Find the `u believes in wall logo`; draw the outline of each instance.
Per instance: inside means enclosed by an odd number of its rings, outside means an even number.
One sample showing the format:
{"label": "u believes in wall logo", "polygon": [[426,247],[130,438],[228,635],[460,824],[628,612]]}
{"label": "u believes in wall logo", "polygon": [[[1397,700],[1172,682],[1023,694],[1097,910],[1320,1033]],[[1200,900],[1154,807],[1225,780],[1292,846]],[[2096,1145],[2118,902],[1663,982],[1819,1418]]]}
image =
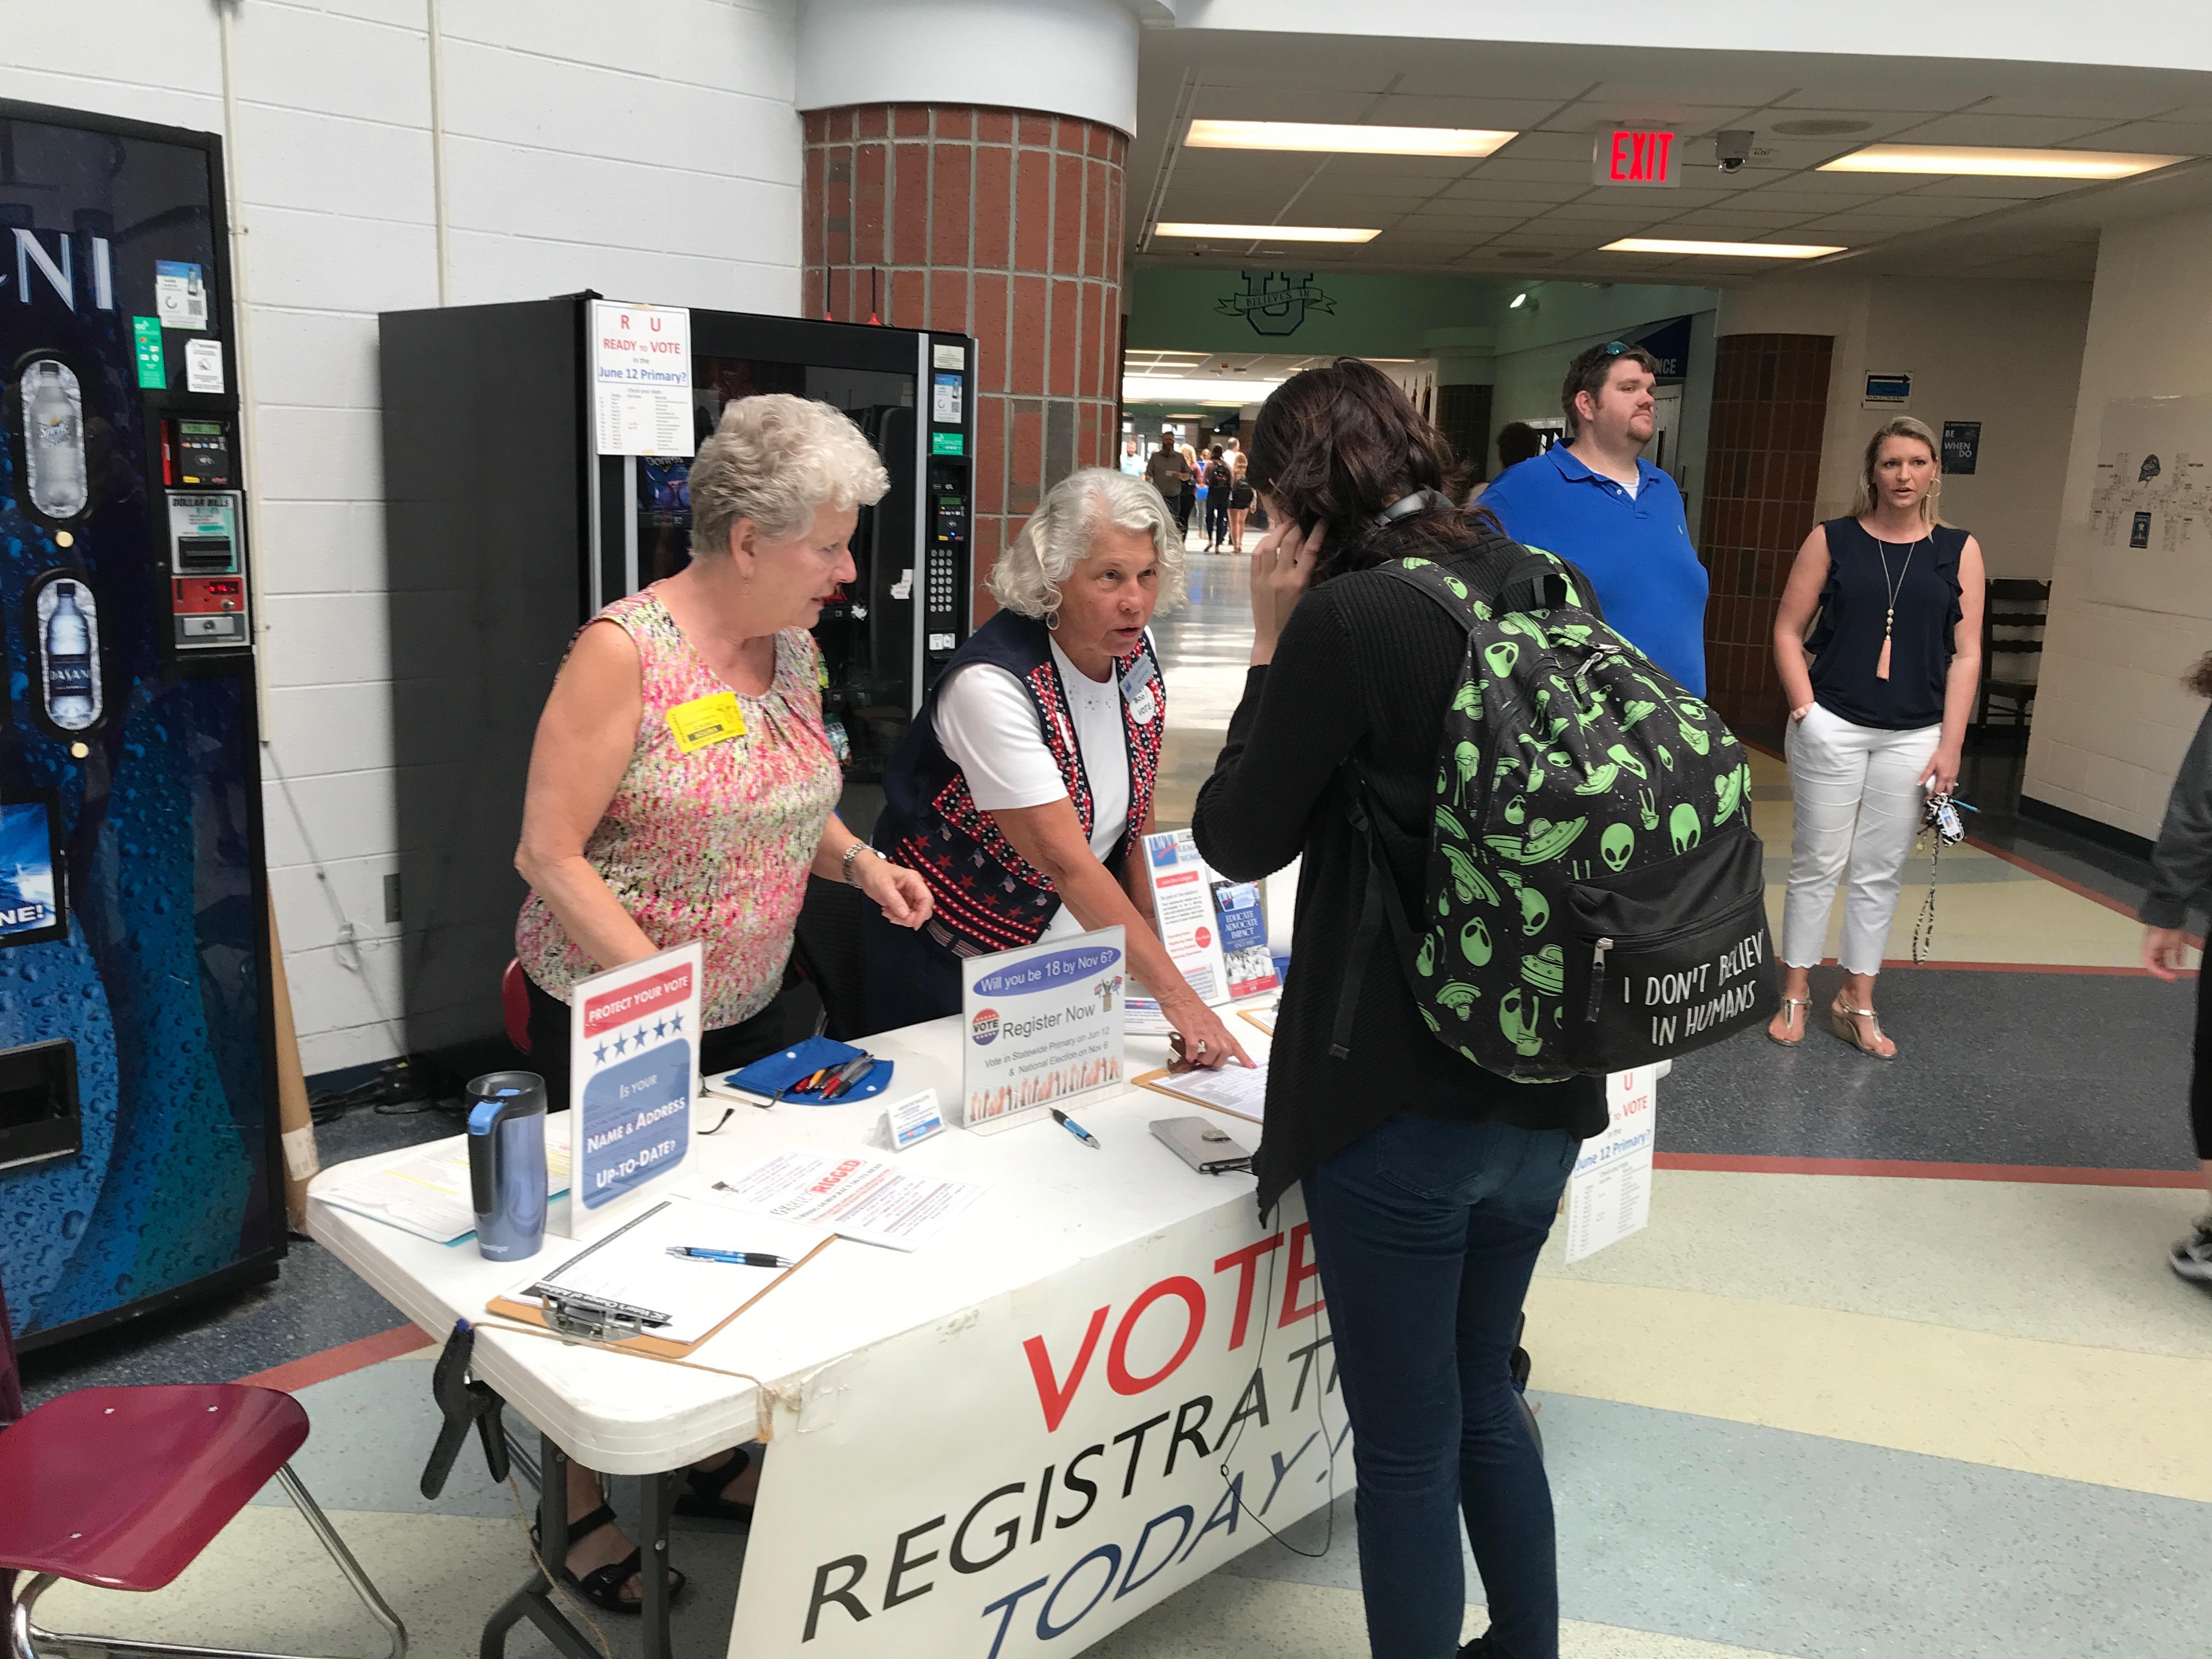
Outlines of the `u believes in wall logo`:
{"label": "u believes in wall logo", "polygon": [[1240,272],[1244,286],[1243,291],[1217,300],[1217,311],[1227,315],[1243,317],[1258,333],[1278,337],[1294,333],[1304,320],[1309,308],[1333,314],[1335,302],[1311,281],[1311,272],[1267,271]]}

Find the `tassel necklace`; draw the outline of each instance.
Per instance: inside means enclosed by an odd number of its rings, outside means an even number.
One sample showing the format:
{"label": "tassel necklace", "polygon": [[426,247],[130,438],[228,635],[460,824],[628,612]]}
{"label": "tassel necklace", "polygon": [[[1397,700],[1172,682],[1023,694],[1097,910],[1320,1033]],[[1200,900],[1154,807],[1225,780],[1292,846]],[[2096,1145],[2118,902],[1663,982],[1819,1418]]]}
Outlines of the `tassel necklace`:
{"label": "tassel necklace", "polygon": [[[1875,678],[1885,681],[1891,678],[1892,637],[1897,601],[1913,556],[1922,542],[1917,542],[1908,546],[1904,561],[1893,582],[1890,578],[1887,558],[1889,544],[1875,538],[1882,567],[1887,601],[1883,639],[1875,670]],[[1929,541],[1930,538],[1923,537],[1921,541]]]}

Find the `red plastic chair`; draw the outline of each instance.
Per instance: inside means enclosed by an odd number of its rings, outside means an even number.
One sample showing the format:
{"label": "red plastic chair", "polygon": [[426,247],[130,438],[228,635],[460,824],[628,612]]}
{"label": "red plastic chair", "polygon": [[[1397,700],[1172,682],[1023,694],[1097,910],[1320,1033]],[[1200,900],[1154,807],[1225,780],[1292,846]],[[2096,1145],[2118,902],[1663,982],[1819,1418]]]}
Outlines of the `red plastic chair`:
{"label": "red plastic chair", "polygon": [[511,959],[503,973],[501,986],[504,1025],[510,1042],[518,1051],[526,1055],[531,1052],[529,1029],[530,1006],[526,976],[517,960]]}
{"label": "red plastic chair", "polygon": [[406,1632],[289,1466],[289,1459],[308,1437],[307,1414],[290,1395],[261,1387],[221,1384],[85,1389],[51,1401],[0,1432],[0,1572],[36,1574],[10,1597],[9,1610],[9,1659],[37,1659],[47,1648],[90,1647],[119,1654],[216,1656],[232,1650],[47,1632],[32,1623],[35,1602],[59,1577],[120,1590],[149,1592],[167,1585],[188,1566],[273,1474],[373,1616],[389,1632],[389,1659],[404,1659]]}

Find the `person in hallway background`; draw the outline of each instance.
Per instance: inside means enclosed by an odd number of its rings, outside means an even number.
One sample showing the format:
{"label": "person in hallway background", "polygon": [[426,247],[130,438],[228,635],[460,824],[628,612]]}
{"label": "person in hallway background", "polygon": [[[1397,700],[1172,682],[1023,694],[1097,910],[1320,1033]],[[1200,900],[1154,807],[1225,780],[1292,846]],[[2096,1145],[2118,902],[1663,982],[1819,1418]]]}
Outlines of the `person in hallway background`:
{"label": "person in hallway background", "polygon": [[[2177,979],[2185,963],[2187,911],[2192,903],[2202,906],[2207,885],[2212,885],[2212,711],[2206,712],[2176,777],[2152,858],[2152,881],[2138,912],[2145,928],[2142,951],[2142,966],[2166,981]],[[2193,1139],[2209,1194],[2207,1212],[2171,1249],[2168,1262],[2176,1274],[2201,1284],[2212,1284],[2212,973],[2199,972],[2190,1105]],[[2199,696],[2212,697],[2212,653],[2199,661],[2184,683]]]}
{"label": "person in hallway background", "polygon": [[1231,494],[1235,477],[1221,445],[1212,446],[1204,471],[1206,507],[1205,521],[1208,553],[1231,551],[1230,541]]}
{"label": "person in hallway background", "polygon": [[1542,436],[1536,428],[1526,422],[1516,421],[1506,424],[1498,434],[1496,445],[1501,474],[1522,461],[1532,459],[1543,452]]}
{"label": "person in hallway background", "polygon": [[919,933],[864,916],[871,1023],[890,1030],[961,1011],[961,963],[975,956],[1100,927],[1123,926],[1130,969],[1152,993],[1194,1062],[1211,1066],[1249,1056],[1175,967],[1150,922],[1149,881],[1133,850],[1152,826],[1152,800],[1165,720],[1166,691],[1147,626],[1157,606],[1184,604],[1183,547],[1157,490],[1103,468],[1078,471],[1054,486],[992,568],[988,586],[1000,609],[956,652],[902,740],[883,779],[886,804],[873,836],[884,855],[927,882],[936,911]]}
{"label": "person in hallway background", "polygon": [[1119,469],[1124,475],[1140,477],[1146,476],[1146,465],[1139,441],[1134,435],[1125,439]]}
{"label": "person in hallway background", "polygon": [[[1373,366],[1349,358],[1291,377],[1265,404],[1254,427],[1249,473],[1273,526],[1251,553],[1254,641],[1247,685],[1193,819],[1200,853],[1231,880],[1257,880],[1302,856],[1292,962],[1278,1014],[1256,1171],[1262,1215],[1302,1183],[1353,1435],[1360,1575],[1374,1659],[1453,1659],[1465,1613],[1462,1523],[1486,1592],[1492,1628],[1464,1652],[1485,1659],[1558,1659],[1559,1607],[1553,1506],[1540,1454],[1522,1418],[1508,1365],[1521,1304],[1582,1140],[1608,1122],[1600,1079],[1522,1084],[1480,1069],[1428,1030],[1388,929],[1364,963],[1352,963],[1348,933],[1368,887],[1369,854],[1338,781],[1346,762],[1358,769],[1378,851],[1409,915],[1422,906],[1439,738],[1467,649],[1466,630],[1425,595],[1374,567],[1416,554],[1462,571],[1486,556],[1518,554],[1486,515],[1443,495],[1458,484],[1448,446],[1399,388]],[[1332,1024],[1352,975],[1358,991],[1346,1053],[1332,1054]]]}
{"label": "person in hallway background", "polygon": [[1162,429],[1155,450],[1147,465],[1147,478],[1174,515],[1179,537],[1188,537],[1188,508],[1182,504],[1184,491],[1189,482],[1189,471],[1171,429]]}
{"label": "person in hallway background", "polygon": [[1175,507],[1177,521],[1187,540],[1190,522],[1196,510],[1198,487],[1202,478],[1202,467],[1198,452],[1191,443],[1184,442],[1177,446],[1186,468],[1182,483],[1180,497],[1171,503]]}
{"label": "person in hallway background", "polygon": [[1975,537],[1939,520],[1940,455],[1935,434],[1919,420],[1900,416],[1878,427],[1865,451],[1854,515],[1814,526],[1796,556],[1778,605],[1772,636],[1777,665],[1791,712],[1785,743],[1796,821],[1779,957],[1784,971],[1783,1002],[1767,1033],[1785,1047],[1802,1043],[1809,1003],[1808,970],[1821,961],[1836,886],[1848,863],[1850,881],[1840,957],[1844,982],[1828,1014],[1832,1030],[1865,1054],[1887,1060],[1898,1052],[1875,1017],[1872,999],[1898,899],[1902,867],[1923,820],[1924,793],[1951,793],[1957,782],[1966,720],[1978,685],[1984,581],[1982,551]]}
{"label": "person in hallway background", "polygon": [[1247,459],[1240,450],[1231,449],[1229,457],[1232,474],[1229,499],[1229,551],[1242,552],[1247,520],[1254,501],[1254,491],[1249,478]]}
{"label": "person in hallway background", "polygon": [[[836,587],[856,576],[848,543],[861,505],[878,500],[890,480],[871,442],[840,410],[793,396],[767,393],[732,401],[690,468],[694,556],[684,570],[604,608],[575,637],[544,707],[532,752],[515,866],[531,888],[515,927],[515,953],[527,979],[531,1052],[526,1061],[559,1106],[569,1103],[570,988],[578,980],[694,939],[704,943],[700,1067],[713,1073],[748,1063],[810,1033],[822,1004],[813,988],[787,972],[808,872],[860,885],[886,926],[911,930],[930,914],[927,885],[868,850],[836,816],[842,772],[823,724],[812,626]],[[567,1538],[544,1543],[567,1583],[602,1609],[637,1612],[641,1554],[621,1533],[590,1469],[569,1463]],[[728,1519],[748,1519],[756,1473],[742,1448],[693,1468],[678,1512]],[[732,696],[744,718],[741,733],[685,746],[675,736],[681,708]]]}
{"label": "person in hallway background", "polygon": [[1571,440],[1509,468],[1483,491],[1480,501],[1513,538],[1571,561],[1588,576],[1610,625],[1685,689],[1701,697],[1705,688],[1703,623],[1709,580],[1689,538],[1682,497],[1670,476],[1640,456],[1654,434],[1656,360],[1640,347],[1613,341],[1578,354],[1569,368],[1562,390],[1562,407]]}

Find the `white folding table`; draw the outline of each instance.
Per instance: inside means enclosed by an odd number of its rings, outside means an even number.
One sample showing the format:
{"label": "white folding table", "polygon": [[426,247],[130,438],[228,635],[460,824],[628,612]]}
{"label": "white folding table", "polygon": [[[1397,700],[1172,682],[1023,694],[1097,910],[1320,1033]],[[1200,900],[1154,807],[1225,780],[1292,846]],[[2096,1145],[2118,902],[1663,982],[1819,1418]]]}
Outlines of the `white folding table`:
{"label": "white folding table", "polygon": [[[702,1136],[728,1103],[710,1095],[694,1103],[694,1142],[666,1189],[694,1192],[785,1148],[871,1151],[906,1168],[987,1183],[989,1190],[923,1249],[905,1254],[840,1239],[691,1354],[697,1364],[748,1373],[767,1385],[522,1332],[484,1312],[487,1300],[518,1282],[516,1266],[484,1261],[471,1243],[445,1247],[322,1201],[350,1166],[326,1170],[309,1190],[312,1234],[419,1327],[442,1339],[464,1318],[477,1325],[471,1370],[542,1434],[545,1555],[557,1558],[566,1458],[605,1474],[647,1475],[645,1654],[666,1656],[665,1520],[678,1470],[736,1443],[770,1440],[732,1632],[732,1654],[1065,1654],[1078,1650],[1255,1541],[1255,1516],[1276,1530],[1351,1486],[1343,1416],[1297,1194],[1261,1228],[1249,1175],[1197,1175],[1148,1133],[1150,1121],[1197,1112],[1158,1093],[1122,1085],[1064,1103],[1103,1145],[1091,1149],[1048,1118],[986,1137],[953,1128],[902,1154],[868,1144],[883,1105],[737,1107],[718,1134]],[[960,1099],[961,1023],[955,1018],[868,1039],[868,1049],[897,1066],[889,1098],[933,1085],[950,1110]],[[491,1616],[483,1651],[497,1659],[507,1627],[527,1617],[574,1659],[592,1652],[558,1612],[541,1574]],[[1127,1073],[1166,1063],[1164,1039],[1129,1038]],[[1267,1037],[1239,1020],[1237,1037],[1263,1059]],[[1256,1146],[1257,1126],[1222,1118],[1222,1127]],[[549,1236],[543,1262],[567,1243]]]}

